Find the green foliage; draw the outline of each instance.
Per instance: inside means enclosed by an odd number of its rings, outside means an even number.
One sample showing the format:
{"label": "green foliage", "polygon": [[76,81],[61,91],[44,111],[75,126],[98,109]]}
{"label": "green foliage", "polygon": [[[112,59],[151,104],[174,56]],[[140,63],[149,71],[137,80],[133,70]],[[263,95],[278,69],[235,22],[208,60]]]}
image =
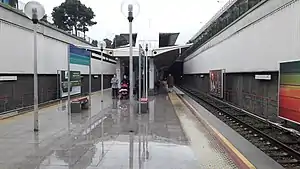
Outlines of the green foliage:
{"label": "green foliage", "polygon": [[96,47],[98,47],[98,41],[94,40],[92,40],[92,45]]}
{"label": "green foliage", "polygon": [[48,22],[47,18],[48,18],[47,14],[45,14],[41,20],[42,21],[49,23]]}
{"label": "green foliage", "polygon": [[5,1],[5,2],[2,0],[0,0],[0,3],[3,3],[6,7],[13,8],[18,8],[18,0],[13,0]]}
{"label": "green foliage", "polygon": [[129,44],[129,42],[124,36],[120,35],[116,35],[113,41],[112,47],[115,48],[117,48],[121,46]]}
{"label": "green foliage", "polygon": [[106,38],[107,39],[102,40],[106,43],[106,48],[112,48],[112,41]]}
{"label": "green foliage", "polygon": [[91,20],[94,19],[95,15],[93,11],[90,7],[87,7],[78,0],[66,0],[66,1],[61,4],[61,5],[54,8],[52,14],[54,25],[58,26],[57,27],[66,31],[71,31],[75,30],[76,36],[79,30],[85,34],[89,29],[87,28],[96,24],[98,23]]}

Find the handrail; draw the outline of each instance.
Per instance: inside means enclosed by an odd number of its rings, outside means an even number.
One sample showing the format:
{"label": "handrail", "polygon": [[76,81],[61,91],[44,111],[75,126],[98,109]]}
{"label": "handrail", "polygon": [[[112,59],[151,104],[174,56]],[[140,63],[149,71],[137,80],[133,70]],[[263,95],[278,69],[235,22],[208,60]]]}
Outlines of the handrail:
{"label": "handrail", "polygon": [[205,31],[213,22],[217,19],[226,11],[234,4],[237,3],[235,2],[239,0],[229,0],[214,16],[200,29],[201,30],[197,32],[196,35],[195,35],[189,40],[191,41],[195,40],[200,34],[201,36],[201,33]]}
{"label": "handrail", "polygon": [[[78,32],[77,35],[73,33],[68,31],[63,31],[65,32],[72,35],[77,37],[91,44],[95,40],[81,32]],[[0,1],[0,4],[5,4],[3,5],[17,10],[22,13],[24,13],[24,11],[25,3],[19,0],[17,4],[16,3],[16,7],[10,6],[9,4],[3,3]],[[45,19],[44,22],[49,23],[47,24],[53,25],[52,17],[47,15],[46,21]]]}

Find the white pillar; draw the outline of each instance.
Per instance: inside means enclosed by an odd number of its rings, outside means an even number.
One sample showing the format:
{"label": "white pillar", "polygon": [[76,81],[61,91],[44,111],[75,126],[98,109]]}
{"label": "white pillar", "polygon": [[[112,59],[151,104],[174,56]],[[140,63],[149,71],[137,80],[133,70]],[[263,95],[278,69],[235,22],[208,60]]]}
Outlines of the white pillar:
{"label": "white pillar", "polygon": [[120,88],[121,78],[121,63],[120,58],[118,58],[116,66],[116,76],[119,81],[118,88]]}
{"label": "white pillar", "polygon": [[154,61],[152,57],[150,60],[149,58],[149,89],[150,93],[153,93],[154,89],[155,74],[155,70]]}

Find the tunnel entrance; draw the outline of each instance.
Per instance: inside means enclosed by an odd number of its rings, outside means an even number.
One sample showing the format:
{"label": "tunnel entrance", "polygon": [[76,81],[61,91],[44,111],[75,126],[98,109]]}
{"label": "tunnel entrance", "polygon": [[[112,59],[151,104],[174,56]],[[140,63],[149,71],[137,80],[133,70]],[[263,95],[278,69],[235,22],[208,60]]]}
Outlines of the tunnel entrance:
{"label": "tunnel entrance", "polygon": [[175,84],[179,84],[183,75],[183,61],[175,61],[173,65],[172,63],[172,66],[167,69],[169,70],[164,71],[164,75],[165,79],[170,73],[174,78],[174,82]]}

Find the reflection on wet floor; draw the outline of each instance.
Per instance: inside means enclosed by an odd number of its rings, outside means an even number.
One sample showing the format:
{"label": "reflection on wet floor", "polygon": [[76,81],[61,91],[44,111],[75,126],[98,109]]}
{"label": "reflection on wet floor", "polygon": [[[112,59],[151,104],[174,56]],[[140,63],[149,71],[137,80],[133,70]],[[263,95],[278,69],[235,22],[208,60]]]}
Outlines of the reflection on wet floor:
{"label": "reflection on wet floor", "polygon": [[[77,169],[109,168],[113,169],[126,168],[133,168],[154,169],[158,168],[171,169],[190,169],[197,168],[197,161],[180,126],[179,120],[178,120],[170,102],[163,97],[156,97],[156,99],[151,100],[149,113],[140,115],[135,113],[134,120],[134,133],[128,132],[128,126],[130,123],[130,118],[128,101],[113,101],[112,107],[104,110],[104,113],[100,113],[89,119],[90,113],[86,112],[79,114],[72,114],[71,121],[72,125],[75,126],[70,135],[57,139],[55,144],[50,147],[51,151],[49,151],[47,155],[41,152],[44,148],[37,148],[34,157],[40,157],[40,163],[35,165],[40,169],[63,169],[68,168]],[[34,162],[30,162],[32,166],[25,162],[27,166],[33,167]]]}
{"label": "reflection on wet floor", "polygon": [[[182,112],[177,112],[178,105],[173,106],[168,96],[164,93],[151,98],[149,104],[149,113],[141,115],[137,114],[137,107],[133,107],[134,113],[130,113],[128,100],[111,100],[109,91],[106,96],[102,105],[100,102],[100,95],[93,96],[91,109],[80,113],[67,115],[67,111],[62,111],[62,105],[46,109],[42,109],[40,114],[41,122],[41,132],[35,134],[31,131],[32,117],[26,116],[21,120],[5,124],[0,124],[0,131],[1,136],[0,141],[0,169],[94,169],[98,168],[105,169],[154,169],[158,168],[169,169],[220,168],[218,166],[226,166],[221,168],[235,168],[223,150],[210,135],[208,131],[198,122],[192,114],[187,113],[184,108],[178,109]],[[190,139],[186,137],[181,126],[180,121]]]}

